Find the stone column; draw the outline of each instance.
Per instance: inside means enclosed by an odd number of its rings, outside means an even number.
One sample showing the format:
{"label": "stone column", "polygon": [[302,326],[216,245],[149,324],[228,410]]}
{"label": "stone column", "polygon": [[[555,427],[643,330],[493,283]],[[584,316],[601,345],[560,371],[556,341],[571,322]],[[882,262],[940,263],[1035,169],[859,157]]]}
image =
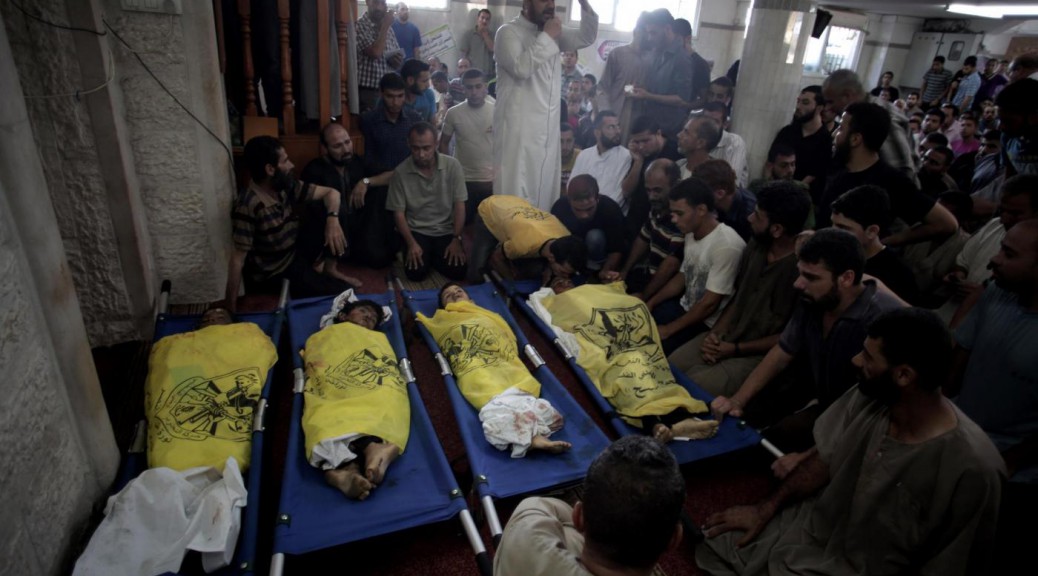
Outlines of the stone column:
{"label": "stone column", "polygon": [[795,99],[800,90],[803,57],[815,16],[815,4],[808,0],[756,0],[752,11],[750,24],[742,55],[733,113],[732,131],[743,137],[747,144],[748,165],[751,179],[759,177],[767,156],[768,149],[776,133],[791,120],[795,105]]}
{"label": "stone column", "polygon": [[0,14],[0,83],[4,92],[4,105],[0,107],[0,373],[0,397],[0,502],[6,517],[0,528],[1,572],[16,574],[68,574],[70,567],[66,558],[86,529],[93,505],[102,501],[118,467],[119,456],[97,377],[78,300],[57,219],[35,140],[6,28]]}

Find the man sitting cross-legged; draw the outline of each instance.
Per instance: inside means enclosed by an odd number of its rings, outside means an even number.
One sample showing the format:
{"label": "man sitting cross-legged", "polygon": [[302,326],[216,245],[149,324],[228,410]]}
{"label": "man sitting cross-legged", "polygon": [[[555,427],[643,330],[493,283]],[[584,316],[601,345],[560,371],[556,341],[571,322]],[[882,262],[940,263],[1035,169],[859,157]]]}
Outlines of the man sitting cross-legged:
{"label": "man sitting cross-legged", "polygon": [[569,442],[548,440],[550,435],[562,428],[564,417],[546,400],[540,397],[540,383],[528,370],[520,357],[516,338],[506,321],[497,314],[474,303],[464,288],[455,283],[447,283],[440,291],[438,299],[440,307],[431,318],[418,312],[417,318],[430,332],[450,364],[462,395],[478,412],[486,440],[499,450],[511,449],[512,458],[523,458],[529,450],[539,450],[551,453],[562,453],[572,448]]}
{"label": "man sitting cross-legged", "polygon": [[696,548],[697,565],[713,575],[738,574],[870,574],[986,574],[994,540],[1004,466],[994,446],[977,424],[943,395],[941,388],[949,379],[953,345],[948,331],[934,313],[913,307],[886,312],[870,324],[861,351],[853,359],[859,381],[820,416],[813,430],[817,448],[792,457],[796,462],[777,491],[757,505],[734,507],[710,516],[703,527],[707,539]]}
{"label": "man sitting cross-legged", "polygon": [[685,496],[685,483],[676,461],[670,451],[658,443],[642,436],[628,436],[618,440],[597,456],[588,469],[582,497],[573,507],[555,498],[535,497],[525,499],[514,511],[506,526],[495,558],[494,573],[499,576],[566,576],[650,575],[660,557],[667,551],[675,549],[682,540],[683,530],[680,520]]}
{"label": "man sitting cross-legged", "polygon": [[669,360],[687,374],[701,387],[713,395],[733,395],[768,351],[777,344],[782,331],[792,314],[797,298],[794,283],[798,274],[795,243],[811,208],[811,201],[807,188],[792,180],[771,182],[761,189],[757,205],[748,219],[754,235],[743,252],[735,281],[736,293],[709,333],[699,335],[670,354]]}
{"label": "man sitting cross-legged", "polygon": [[302,422],[308,462],[324,471],[326,481],[352,499],[365,500],[383,480],[388,466],[405,450],[410,430],[410,409],[406,384],[400,374],[395,353],[385,335],[377,330],[384,318],[382,307],[369,299],[347,303],[335,316],[333,323],[307,339],[305,352],[307,380],[304,390],[305,398]]}

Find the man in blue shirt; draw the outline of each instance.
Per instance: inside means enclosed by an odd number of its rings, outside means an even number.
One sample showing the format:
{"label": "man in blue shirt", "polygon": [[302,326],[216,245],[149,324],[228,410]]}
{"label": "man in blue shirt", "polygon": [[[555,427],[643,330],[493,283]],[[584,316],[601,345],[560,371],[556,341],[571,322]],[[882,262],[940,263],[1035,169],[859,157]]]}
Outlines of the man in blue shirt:
{"label": "man in blue shirt", "polygon": [[391,25],[395,36],[400,47],[404,52],[405,58],[409,58],[421,59],[420,54],[420,48],[422,43],[420,31],[414,23],[409,22],[409,8],[405,3],[401,2],[397,4],[396,18]]}
{"label": "man in blue shirt", "polygon": [[416,59],[407,59],[401,68],[401,75],[406,85],[405,103],[404,107],[417,113],[423,121],[432,122],[437,108],[435,93],[430,87],[431,72],[429,64]]}
{"label": "man in blue shirt", "polygon": [[976,69],[977,60],[975,56],[969,56],[964,61],[961,69],[962,77],[958,83],[958,87],[952,98],[951,102],[961,110],[969,110],[982,83],[982,79]]}

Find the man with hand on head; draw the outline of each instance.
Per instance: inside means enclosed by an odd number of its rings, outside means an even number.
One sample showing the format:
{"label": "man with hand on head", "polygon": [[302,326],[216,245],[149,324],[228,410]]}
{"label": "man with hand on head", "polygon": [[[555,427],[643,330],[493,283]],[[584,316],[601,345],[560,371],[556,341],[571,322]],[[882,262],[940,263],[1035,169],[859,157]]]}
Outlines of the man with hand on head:
{"label": "man with hand on head", "polygon": [[559,197],[561,155],[559,151],[559,132],[561,120],[561,51],[577,50],[593,43],[597,35],[598,17],[587,0],[580,0],[581,10],[580,30],[563,30],[561,19],[556,17],[554,0],[524,0],[521,14],[499,29],[495,38],[495,58],[498,66],[497,93],[494,122],[494,165],[500,167],[500,173],[494,181],[494,194],[511,194],[526,200],[536,208],[548,211]]}
{"label": "man with hand on head", "polygon": [[368,0],[367,5],[367,12],[357,20],[356,28],[357,46],[357,74],[359,90],[360,110],[362,114],[374,108],[380,92],[380,80],[388,72],[398,69],[404,61],[404,52],[400,47],[391,27],[395,20],[393,12],[387,10],[386,0]]}

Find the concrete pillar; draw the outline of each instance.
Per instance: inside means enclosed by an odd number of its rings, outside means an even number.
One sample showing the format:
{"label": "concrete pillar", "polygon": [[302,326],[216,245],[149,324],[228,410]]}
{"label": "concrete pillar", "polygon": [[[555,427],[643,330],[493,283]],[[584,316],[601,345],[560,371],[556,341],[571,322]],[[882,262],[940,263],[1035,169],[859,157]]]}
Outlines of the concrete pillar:
{"label": "concrete pillar", "polygon": [[[893,38],[898,18],[892,15],[882,15],[869,18],[869,29],[863,45],[856,72],[867,89],[871,90],[884,72],[886,63]],[[898,85],[902,79],[895,76],[894,86]]]}
{"label": "concrete pillar", "polygon": [[782,127],[790,122],[800,86],[804,53],[814,20],[815,4],[808,0],[756,0],[752,12],[749,30],[743,49],[733,114],[732,131],[743,137],[747,144],[748,165],[752,179],[758,177],[767,156],[768,149],[775,135]]}
{"label": "concrete pillar", "polygon": [[0,572],[15,574],[67,574],[66,555],[82,534],[94,504],[102,500],[118,467],[119,456],[93,363],[83,318],[40,158],[10,44],[0,14],[0,81],[4,94],[4,105],[0,107],[0,372],[0,386],[0,500],[6,519],[0,526],[0,556],[4,564]]}

